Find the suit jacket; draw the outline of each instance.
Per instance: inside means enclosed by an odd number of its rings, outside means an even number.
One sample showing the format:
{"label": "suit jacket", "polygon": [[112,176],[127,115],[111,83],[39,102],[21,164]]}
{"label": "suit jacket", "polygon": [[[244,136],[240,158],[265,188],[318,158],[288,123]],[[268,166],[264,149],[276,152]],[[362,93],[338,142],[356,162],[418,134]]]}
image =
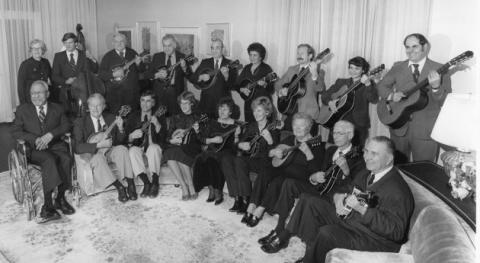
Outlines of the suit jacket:
{"label": "suit jacket", "polygon": [[[342,119],[347,120],[353,123],[357,127],[368,128],[370,127],[369,108],[369,103],[377,104],[378,100],[378,94],[377,90],[373,81],[371,81],[371,85],[367,88],[363,83],[353,91],[355,97],[354,102],[353,109],[345,115]],[[351,77],[347,79],[337,79],[335,83],[328,89],[323,92],[321,98],[323,104],[327,106],[329,101],[332,100],[332,95],[339,90],[345,85],[348,87],[354,83]]]}
{"label": "suit jacket", "polygon": [[[231,69],[229,72],[229,78],[225,80],[222,73],[218,72],[217,80],[211,88],[201,91],[199,107],[199,112],[206,113],[214,115],[217,111],[217,104],[220,98],[227,96],[231,97],[231,90],[234,86],[235,81],[237,76],[237,70]],[[194,84],[194,85],[198,83],[198,77],[207,69],[214,69],[214,58],[203,59],[193,74],[187,76],[188,80]],[[226,66],[231,62],[228,58],[223,57],[220,67]]]}
{"label": "suit jacket", "polygon": [[71,125],[66,116],[64,110],[61,105],[55,103],[47,102],[48,103],[45,121],[43,125],[41,125],[35,106],[31,103],[26,103],[17,107],[14,120],[12,133],[14,138],[25,140],[30,148],[35,149],[35,140],[49,132],[54,136],[48,147],[59,144],[64,144],[61,137],[71,129]]}
{"label": "suit jacket", "polygon": [[[389,130],[398,136],[404,136],[409,128],[413,129],[413,137],[420,139],[431,139],[430,135],[439,113],[447,94],[451,92],[451,81],[450,76],[448,74],[441,76],[441,84],[437,92],[433,92],[430,90],[431,86],[427,86],[428,102],[427,106],[422,110],[415,112],[411,115],[411,120],[402,127],[398,129],[391,129]],[[416,85],[414,81],[411,69],[408,66],[408,60],[394,63],[391,69],[377,86],[380,96],[385,100],[396,88],[396,91],[404,91],[411,88]],[[430,71],[439,69],[442,65],[427,58],[419,77],[419,82],[427,78]]]}
{"label": "suit jacket", "polygon": [[[319,121],[319,115],[318,94],[325,89],[325,85],[324,80],[325,72],[318,66],[318,78],[314,81],[312,80],[310,71],[305,76],[306,93],[301,99],[300,97],[297,101],[298,108],[297,112],[303,112],[309,114],[315,121]],[[275,88],[277,91],[281,89],[284,84],[291,82],[292,78],[300,72],[300,65],[298,64],[288,68],[286,72],[275,84]]]}
{"label": "suit jacket", "polygon": [[57,86],[61,86],[66,85],[65,82],[68,78],[73,77],[77,77],[78,73],[87,71],[95,73],[98,71],[98,64],[88,59],[83,51],[78,50],[78,57],[76,65],[76,70],[74,71],[69,63],[69,59],[67,55],[67,51],[59,52],[55,54],[53,62],[52,77],[53,83]]}
{"label": "suit jacket", "polygon": [[[153,85],[153,90],[156,96],[157,104],[161,104],[167,106],[168,111],[170,115],[174,115],[180,113],[180,108],[177,102],[177,98],[181,93],[185,91],[185,74],[181,67],[177,66],[174,70],[174,85],[170,85],[170,83],[165,83],[159,80],[154,78],[155,73],[157,73],[160,68],[166,66],[166,56],[165,52],[159,52],[154,55],[148,71],[145,74],[145,78],[154,80]],[[185,58],[185,54],[175,51],[175,61],[178,62],[182,59]],[[187,69],[191,69],[188,66]]]}
{"label": "suit jacket", "polygon": [[27,102],[31,102],[30,92],[30,88],[32,83],[37,80],[42,80],[47,82],[51,75],[52,70],[49,62],[47,58],[42,58],[39,62],[31,57],[21,63],[18,72],[17,86],[18,88],[18,96],[21,104]]}
{"label": "suit jacket", "polygon": [[[74,121],[73,136],[75,143],[75,151],[77,154],[86,153],[90,153],[94,154],[97,150],[96,143],[88,143],[89,136],[95,133],[95,127],[91,118],[89,114],[77,119]],[[112,130],[110,134],[112,140],[112,146],[124,144],[126,136],[125,133],[121,133],[116,125]],[[104,119],[105,123],[107,127],[114,122],[116,117],[112,113],[103,112],[102,115]]]}
{"label": "suit jacket", "polygon": [[[154,125],[152,124],[150,128],[150,132],[152,136],[152,142],[161,146],[162,150],[166,146],[167,132],[167,125],[165,117],[157,117],[161,125],[161,130],[157,133]],[[129,134],[133,132],[134,130],[138,129],[142,126],[143,122],[141,118],[142,114],[141,111],[136,111],[136,112],[129,114],[126,120],[125,125],[125,135],[128,139]]]}

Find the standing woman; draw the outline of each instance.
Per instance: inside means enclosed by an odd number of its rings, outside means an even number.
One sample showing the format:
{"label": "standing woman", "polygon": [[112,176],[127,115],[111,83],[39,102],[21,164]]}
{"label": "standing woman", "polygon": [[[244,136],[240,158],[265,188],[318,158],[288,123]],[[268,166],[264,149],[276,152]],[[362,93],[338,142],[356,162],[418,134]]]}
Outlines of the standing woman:
{"label": "standing woman", "polygon": [[192,92],[185,91],[178,96],[177,100],[182,112],[171,117],[168,134],[168,141],[171,145],[165,150],[162,163],[167,163],[168,167],[172,170],[182,189],[182,200],[194,199],[198,196],[194,188],[192,178],[192,168],[195,156],[201,152],[201,143],[198,136],[199,130],[199,125],[198,123],[200,116],[192,111],[197,102]]}
{"label": "standing woman", "polygon": [[50,63],[47,59],[42,57],[45,53],[47,49],[43,40],[35,39],[30,42],[29,47],[29,51],[32,56],[21,63],[18,73],[18,79],[17,84],[18,92],[18,96],[21,104],[28,102],[31,102],[30,95],[30,87],[33,82],[37,80],[42,80],[46,82],[46,83],[50,83],[51,69]]}
{"label": "standing woman", "polygon": [[[246,123],[255,121],[251,107],[250,108],[252,101],[258,97],[265,96],[271,99],[271,95],[274,90],[273,82],[268,84],[264,81],[260,79],[273,71],[269,65],[263,62],[266,55],[266,50],[264,46],[258,42],[254,42],[248,46],[247,51],[249,56],[250,64],[246,65],[237,79],[239,79],[235,85],[235,89],[244,100],[244,114]],[[250,98],[250,90],[245,87],[249,81],[255,81],[257,85],[254,89],[254,93]]]}
{"label": "standing woman", "polygon": [[[225,182],[224,173],[228,173],[233,167],[234,158],[236,157],[236,149],[235,142],[238,141],[238,136],[240,133],[240,128],[231,116],[237,106],[230,97],[223,97],[219,102],[217,107],[218,111],[218,119],[209,121],[208,127],[201,131],[202,143],[208,146],[207,150],[196,157],[193,171],[193,180],[196,192],[199,192],[204,186],[208,186],[209,194],[207,202],[211,202],[215,201],[215,206],[223,202],[223,190]],[[213,146],[218,147],[223,144],[224,146],[217,152]],[[230,134],[223,139],[222,134]]]}

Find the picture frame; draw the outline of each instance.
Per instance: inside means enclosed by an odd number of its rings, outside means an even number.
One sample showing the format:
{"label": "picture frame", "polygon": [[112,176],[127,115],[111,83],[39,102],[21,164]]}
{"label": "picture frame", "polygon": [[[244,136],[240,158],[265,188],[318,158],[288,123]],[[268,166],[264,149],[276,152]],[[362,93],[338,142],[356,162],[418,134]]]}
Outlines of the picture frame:
{"label": "picture frame", "polygon": [[223,41],[224,45],[224,55],[228,58],[231,54],[231,28],[230,23],[207,23],[206,34],[206,42],[207,54],[211,55],[210,47],[210,43],[215,39],[219,39]]}
{"label": "picture frame", "polygon": [[135,27],[124,27],[118,26],[116,27],[115,28],[115,32],[118,33],[124,34],[126,37],[126,46],[131,48],[135,50],[137,50],[137,39]]}
{"label": "picture frame", "polygon": [[137,43],[136,45],[138,48],[137,52],[142,52],[149,49],[151,55],[158,52],[159,48],[158,43],[157,21],[140,21],[136,23],[136,27],[137,37],[136,39]]}
{"label": "picture frame", "polygon": [[[162,46],[161,42],[162,43],[161,39],[167,34],[171,34],[175,37],[177,44],[177,50],[181,52],[186,55],[189,55],[193,53],[194,57],[199,55],[199,37],[200,27],[160,27],[159,33],[158,35],[159,39],[158,40],[159,46]],[[163,47],[161,47],[160,50],[163,50]]]}

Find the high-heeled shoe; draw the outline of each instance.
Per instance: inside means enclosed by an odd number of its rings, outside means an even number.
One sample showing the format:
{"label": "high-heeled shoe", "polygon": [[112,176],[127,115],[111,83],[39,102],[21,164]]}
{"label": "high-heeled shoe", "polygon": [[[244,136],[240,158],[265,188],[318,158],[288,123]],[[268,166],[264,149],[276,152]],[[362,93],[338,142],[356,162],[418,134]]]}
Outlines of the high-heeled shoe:
{"label": "high-heeled shoe", "polygon": [[236,198],[234,203],[232,207],[229,210],[229,212],[237,212],[239,210],[240,206],[240,202],[239,198]]}
{"label": "high-heeled shoe", "polygon": [[241,223],[247,224],[247,222],[249,222],[253,216],[253,214],[245,213],[241,220]]}
{"label": "high-heeled shoe", "polygon": [[217,205],[221,204],[224,201],[223,197],[223,193],[222,191],[218,189],[214,189],[215,200],[214,204]]}
{"label": "high-heeled shoe", "polygon": [[215,200],[215,196],[213,188],[212,189],[209,185],[209,194],[207,199],[206,200],[207,203],[213,202]]}
{"label": "high-heeled shoe", "polygon": [[272,230],[268,235],[263,237],[258,240],[258,242],[260,245],[264,245],[271,242],[277,235],[278,234],[274,231],[276,230]]}

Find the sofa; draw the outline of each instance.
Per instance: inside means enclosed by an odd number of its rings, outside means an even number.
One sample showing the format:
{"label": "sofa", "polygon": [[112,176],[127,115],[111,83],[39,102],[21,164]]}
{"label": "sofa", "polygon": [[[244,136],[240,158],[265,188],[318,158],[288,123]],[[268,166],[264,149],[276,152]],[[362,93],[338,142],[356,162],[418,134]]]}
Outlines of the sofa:
{"label": "sofa", "polygon": [[[454,263],[470,263],[477,262],[475,259],[475,230],[445,202],[438,196],[439,192],[434,190],[433,192],[428,189],[415,180],[405,172],[400,170],[404,178],[410,187],[415,200],[415,209],[411,219],[407,242],[401,248],[399,253],[358,251],[345,249],[334,249],[329,252],[326,257],[326,262],[331,263],[359,263],[363,262],[374,263],[379,262],[398,263],[402,262],[409,263]],[[446,176],[444,173],[437,176]]]}

